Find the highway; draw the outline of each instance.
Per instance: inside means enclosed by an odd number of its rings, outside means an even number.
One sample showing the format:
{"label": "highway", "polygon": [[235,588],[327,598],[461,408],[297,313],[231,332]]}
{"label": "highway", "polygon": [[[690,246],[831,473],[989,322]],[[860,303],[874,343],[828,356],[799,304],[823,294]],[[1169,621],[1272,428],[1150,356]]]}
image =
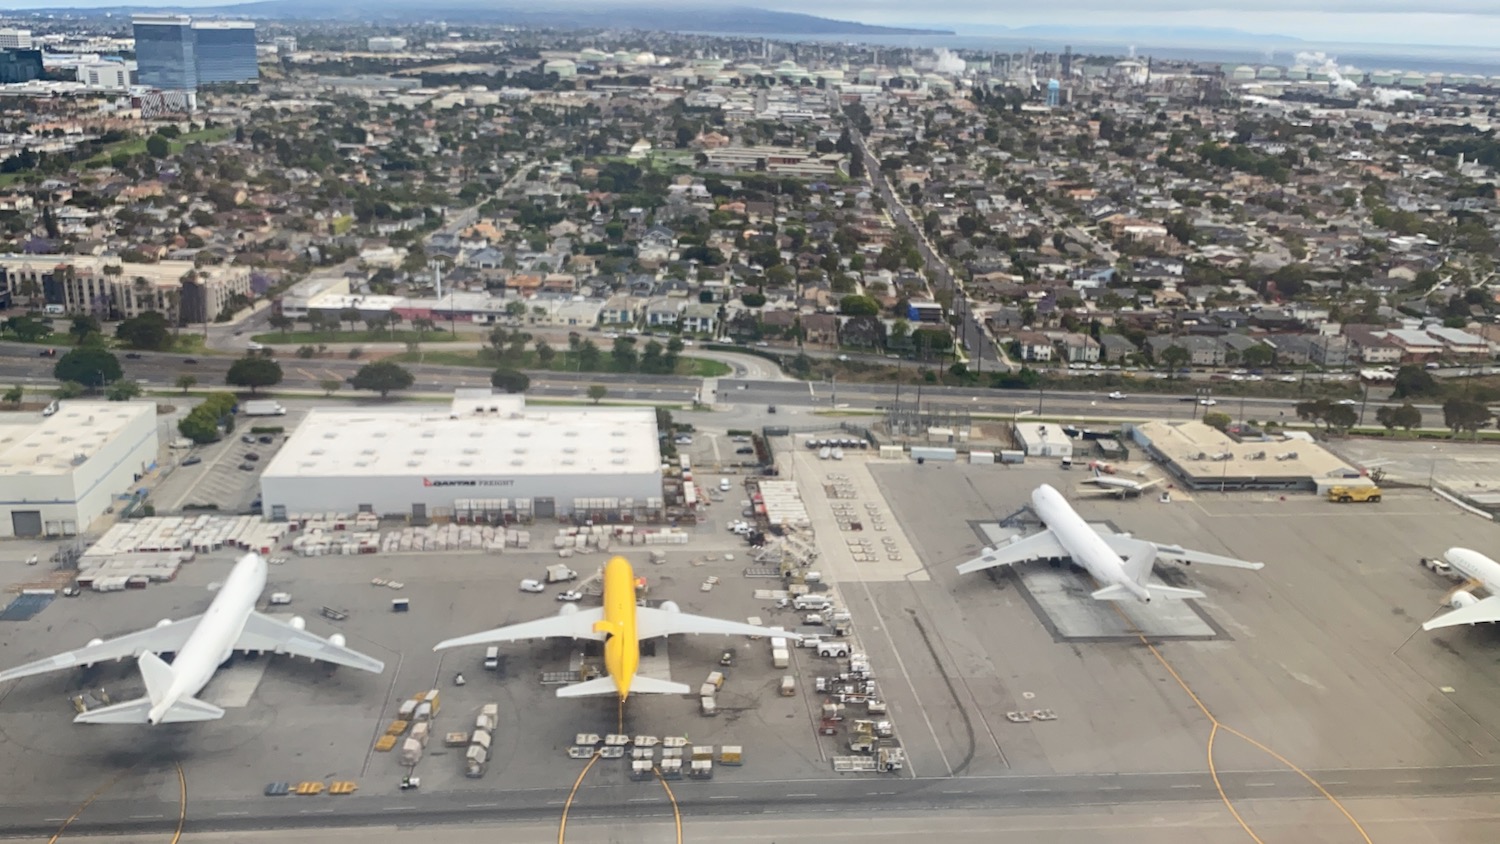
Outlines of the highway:
{"label": "highway", "polygon": [[[845,818],[865,813],[996,811],[1065,811],[1088,807],[1156,806],[1158,812],[1223,811],[1213,778],[1206,772],[1049,774],[938,778],[854,775],[836,779],[765,781],[752,779],[747,769],[721,772],[713,781],[675,783],[673,790],[683,815],[693,820],[750,815],[823,814],[832,807]],[[400,794],[370,783],[367,791],[333,799],[247,797],[233,800],[189,800],[185,832],[380,826],[396,822],[406,826],[556,820],[568,796],[568,787]],[[1500,766],[1350,769],[1308,772],[1339,800],[1491,796]],[[169,834],[176,824],[178,807],[173,770],[159,772],[172,778],[171,803],[118,799],[102,794],[70,828],[70,834]],[[658,819],[661,808],[660,791],[656,782],[581,787],[570,812],[570,820],[605,819],[621,825]],[[1320,799],[1318,792],[1296,772],[1280,770],[1219,771],[1219,781],[1229,799],[1242,806]],[[0,835],[11,837],[46,836],[77,809],[76,803],[0,807]],[[191,780],[191,761],[183,763]]]}

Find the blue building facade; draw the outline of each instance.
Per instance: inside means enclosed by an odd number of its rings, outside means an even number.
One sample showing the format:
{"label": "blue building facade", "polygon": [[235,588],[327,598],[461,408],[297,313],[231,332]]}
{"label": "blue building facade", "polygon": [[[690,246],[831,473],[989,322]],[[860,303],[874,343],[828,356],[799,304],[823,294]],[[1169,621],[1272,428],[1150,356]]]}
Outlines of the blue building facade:
{"label": "blue building facade", "polygon": [[255,25],[250,22],[215,22],[194,22],[193,29],[196,40],[197,75],[199,84],[253,82],[258,80]]}
{"label": "blue building facade", "polygon": [[42,78],[44,74],[42,55],[39,50],[29,49],[18,49],[14,50],[0,50],[0,84],[9,84],[22,83]]}
{"label": "blue building facade", "polygon": [[143,86],[165,90],[196,90],[198,83],[195,34],[189,16],[177,15],[141,15],[133,17],[133,22],[139,83]]}

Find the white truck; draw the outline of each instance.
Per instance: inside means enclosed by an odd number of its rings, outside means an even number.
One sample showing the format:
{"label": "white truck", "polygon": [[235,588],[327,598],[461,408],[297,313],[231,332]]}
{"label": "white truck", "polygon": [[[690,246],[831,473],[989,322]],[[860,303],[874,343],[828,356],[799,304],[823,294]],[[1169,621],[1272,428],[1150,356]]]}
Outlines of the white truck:
{"label": "white truck", "polygon": [[246,416],[276,416],[285,415],[287,411],[280,403],[274,400],[248,400],[241,405],[241,412]]}
{"label": "white truck", "polygon": [[578,576],[577,572],[563,564],[554,564],[546,568],[546,582],[550,584],[575,580]]}

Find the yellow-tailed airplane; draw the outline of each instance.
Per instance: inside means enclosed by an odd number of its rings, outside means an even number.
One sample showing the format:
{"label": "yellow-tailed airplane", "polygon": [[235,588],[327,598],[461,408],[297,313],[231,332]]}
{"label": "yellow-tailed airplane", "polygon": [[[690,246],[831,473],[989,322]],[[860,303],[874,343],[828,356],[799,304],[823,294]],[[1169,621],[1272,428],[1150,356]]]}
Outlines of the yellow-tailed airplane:
{"label": "yellow-tailed airplane", "polygon": [[[607,676],[559,688],[557,697],[575,697],[615,693],[622,702],[632,693],[685,694],[691,690],[688,685],[636,675],[640,657],[640,640],[683,633],[760,636],[769,635],[768,628],[684,613],[670,600],[655,608],[637,606],[636,580],[631,564],[621,556],[610,559],[603,569],[603,607],[584,611],[573,604],[566,604],[557,616],[512,625],[439,642],[434,651],[458,647],[542,638],[565,637],[603,641]],[[777,632],[779,636],[800,639],[798,634]]]}

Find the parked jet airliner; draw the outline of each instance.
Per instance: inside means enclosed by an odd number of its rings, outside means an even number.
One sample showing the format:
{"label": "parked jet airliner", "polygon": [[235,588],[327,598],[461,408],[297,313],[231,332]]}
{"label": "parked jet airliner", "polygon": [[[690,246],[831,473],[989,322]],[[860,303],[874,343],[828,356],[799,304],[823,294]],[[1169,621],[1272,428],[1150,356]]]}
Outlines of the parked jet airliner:
{"label": "parked jet airliner", "polygon": [[[1423,629],[1428,631],[1442,627],[1500,621],[1500,563],[1476,551],[1456,546],[1445,551],[1444,559],[1458,572],[1466,577],[1467,581],[1451,594],[1447,604],[1455,609],[1423,624]],[[1482,599],[1475,597],[1470,590],[1481,586],[1490,594]]]}
{"label": "parked jet airliner", "polygon": [[1041,559],[1070,558],[1088,572],[1103,587],[1091,593],[1095,600],[1138,600],[1148,603],[1152,598],[1185,599],[1206,597],[1198,590],[1170,587],[1148,582],[1153,563],[1160,558],[1190,564],[1196,563],[1259,570],[1264,564],[1184,549],[1176,545],[1163,545],[1122,534],[1099,532],[1089,526],[1052,486],[1044,484],[1032,492],[1033,509],[1046,527],[1042,532],[1015,540],[1001,548],[987,548],[981,556],[958,566],[958,572],[963,573]]}
{"label": "parked jet airliner", "polygon": [[[148,696],[90,710],[73,719],[80,723],[168,723],[222,719],[225,711],[196,697],[221,665],[235,650],[293,654],[375,673],[383,672],[383,662],[344,647],[345,638],[337,634],[326,639],[305,631],[301,617],[284,622],[256,612],[254,607],[267,581],[267,564],[261,556],[252,552],[239,559],[204,614],[174,621],[165,618],[154,627],[108,640],[95,639],[85,647],[0,672],[0,682],[127,657],[137,657]],[[175,651],[176,657],[170,665],[157,654]]]}
{"label": "parked jet airliner", "polygon": [[[637,675],[641,639],[684,633],[761,636],[772,635],[768,628],[683,613],[670,600],[657,608],[637,606],[635,575],[630,563],[618,555],[607,562],[603,572],[603,607],[581,611],[573,604],[564,604],[559,615],[446,640],[433,647],[435,651],[465,646],[553,637],[565,637],[603,641],[606,676],[560,688],[557,697],[576,697],[615,693],[622,702],[632,693],[685,694],[691,690],[688,685]],[[774,635],[801,640],[798,634],[777,631]]]}

